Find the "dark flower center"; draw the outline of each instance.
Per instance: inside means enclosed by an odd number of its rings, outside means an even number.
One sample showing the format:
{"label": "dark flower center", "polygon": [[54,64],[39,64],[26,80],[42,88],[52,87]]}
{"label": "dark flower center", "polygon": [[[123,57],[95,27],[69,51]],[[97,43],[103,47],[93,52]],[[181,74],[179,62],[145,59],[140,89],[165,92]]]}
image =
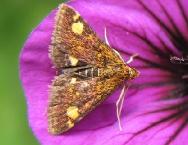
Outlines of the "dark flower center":
{"label": "dark flower center", "polygon": [[178,87],[181,88],[182,88],[182,95],[179,94],[179,96],[186,96],[187,98],[188,94],[188,56],[182,57],[181,58],[176,56],[174,56],[170,58],[170,60],[172,67],[173,67],[177,69],[177,74],[174,75],[176,75],[178,80],[179,80],[180,84],[182,84],[182,85]]}
{"label": "dark flower center", "polygon": [[188,56],[183,57],[179,58],[179,57],[174,56],[170,58],[170,63],[171,61],[172,65],[174,65],[177,69],[182,70],[180,76],[180,80],[186,85],[183,87],[186,87],[186,90],[188,89],[188,87],[187,88],[186,86],[188,86],[188,60]]}
{"label": "dark flower center", "polygon": [[[169,38],[174,46],[182,56],[180,57],[175,54],[164,42],[158,35],[157,37],[162,44],[162,49],[155,44],[150,41],[147,37],[129,30],[125,30],[128,31],[140,39],[152,49],[154,53],[158,55],[161,59],[163,63],[156,63],[141,57],[137,59],[139,59],[150,65],[150,66],[159,68],[162,70],[170,72],[171,78],[166,83],[171,84],[175,87],[168,92],[161,95],[160,100],[155,100],[158,101],[178,100],[174,103],[155,110],[153,110],[141,115],[147,115],[157,113],[167,113],[168,115],[155,121],[142,129],[135,132],[132,136],[125,144],[139,135],[160,125],[164,123],[169,123],[168,128],[176,122],[178,122],[179,125],[171,134],[165,141],[164,145],[170,145],[183,130],[185,128],[188,126],[188,54],[188,38],[185,37],[175,23],[174,20],[167,10],[166,7],[161,1],[157,0],[156,1],[160,7],[164,14],[168,19],[172,26],[172,28],[168,28],[170,27],[162,21],[159,17],[152,9],[148,7],[147,3],[141,0],[137,0],[138,4],[147,12],[149,16],[155,20],[161,27]],[[188,17],[185,12],[185,8],[184,8],[181,0],[172,1],[177,4],[188,30]],[[162,82],[159,86],[165,86],[165,83]],[[146,87],[154,86],[155,84],[148,85]],[[156,88],[157,86],[159,84],[156,84]],[[127,54],[127,52],[123,52]]]}

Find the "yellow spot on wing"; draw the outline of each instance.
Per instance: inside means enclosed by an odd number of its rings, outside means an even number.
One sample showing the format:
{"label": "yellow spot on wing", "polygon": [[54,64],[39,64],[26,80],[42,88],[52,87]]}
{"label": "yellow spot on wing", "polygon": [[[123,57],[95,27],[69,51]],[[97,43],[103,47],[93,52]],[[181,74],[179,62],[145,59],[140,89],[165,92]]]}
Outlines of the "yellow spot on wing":
{"label": "yellow spot on wing", "polygon": [[79,96],[81,94],[78,92],[76,92],[76,96]]}
{"label": "yellow spot on wing", "polygon": [[68,127],[71,128],[75,125],[74,124],[70,119],[67,123]]}
{"label": "yellow spot on wing", "polygon": [[77,34],[82,34],[84,26],[83,23],[79,22],[75,23],[73,23],[72,26],[72,31]]}
{"label": "yellow spot on wing", "polygon": [[70,82],[70,84],[75,84],[77,79],[76,78],[72,78]]}
{"label": "yellow spot on wing", "polygon": [[70,60],[72,66],[76,66],[78,62],[78,61],[79,60],[72,56],[69,56],[69,60]]}
{"label": "yellow spot on wing", "polygon": [[74,22],[75,21],[79,19],[80,16],[77,12],[73,17]]}
{"label": "yellow spot on wing", "polygon": [[67,116],[72,119],[74,120],[78,118],[79,116],[78,107],[74,106],[70,106],[67,110]]}

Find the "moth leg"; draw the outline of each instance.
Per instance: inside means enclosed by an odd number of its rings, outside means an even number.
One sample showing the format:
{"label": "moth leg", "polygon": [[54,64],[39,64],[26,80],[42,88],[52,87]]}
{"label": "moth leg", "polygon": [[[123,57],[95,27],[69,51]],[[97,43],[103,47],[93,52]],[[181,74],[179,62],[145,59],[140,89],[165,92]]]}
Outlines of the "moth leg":
{"label": "moth leg", "polygon": [[127,64],[131,63],[134,59],[135,57],[139,56],[137,53],[135,54],[133,54],[126,63]]}
{"label": "moth leg", "polygon": [[116,103],[116,113],[118,121],[119,126],[119,130],[122,131],[122,127],[121,120],[120,118],[123,106],[125,95],[128,88],[127,84],[125,83],[121,91],[121,93]]}

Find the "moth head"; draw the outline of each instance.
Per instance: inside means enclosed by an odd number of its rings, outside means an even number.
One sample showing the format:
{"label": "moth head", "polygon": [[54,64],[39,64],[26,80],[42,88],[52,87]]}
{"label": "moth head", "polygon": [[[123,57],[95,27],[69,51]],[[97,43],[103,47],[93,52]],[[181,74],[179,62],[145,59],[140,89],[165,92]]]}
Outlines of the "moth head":
{"label": "moth head", "polygon": [[139,76],[140,73],[135,69],[130,67],[128,67],[127,71],[128,69],[128,77],[129,79],[133,79]]}

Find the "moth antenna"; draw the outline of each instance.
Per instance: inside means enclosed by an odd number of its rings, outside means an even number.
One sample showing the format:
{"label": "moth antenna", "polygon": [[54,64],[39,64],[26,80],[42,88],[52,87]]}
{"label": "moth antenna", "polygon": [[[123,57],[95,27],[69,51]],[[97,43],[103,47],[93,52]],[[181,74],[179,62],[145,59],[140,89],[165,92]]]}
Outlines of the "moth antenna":
{"label": "moth antenna", "polygon": [[[105,26],[104,31],[104,35],[106,44],[111,47],[109,42],[108,39],[107,34],[107,30]],[[118,51],[112,48],[113,51],[119,56],[121,60],[125,63],[124,59],[122,57]]]}
{"label": "moth antenna", "polygon": [[133,54],[126,63],[128,64],[132,62],[133,61],[135,57],[139,56],[139,54],[135,53],[137,54]]}
{"label": "moth antenna", "polygon": [[125,83],[122,89],[119,97],[116,103],[116,113],[119,126],[119,130],[122,131],[122,127],[121,120],[120,118],[123,106],[124,99],[126,91],[127,91],[128,87]]}
{"label": "moth antenna", "polygon": [[110,44],[108,40],[107,34],[107,30],[105,26],[104,31],[104,33],[105,41],[108,46],[110,46]]}

